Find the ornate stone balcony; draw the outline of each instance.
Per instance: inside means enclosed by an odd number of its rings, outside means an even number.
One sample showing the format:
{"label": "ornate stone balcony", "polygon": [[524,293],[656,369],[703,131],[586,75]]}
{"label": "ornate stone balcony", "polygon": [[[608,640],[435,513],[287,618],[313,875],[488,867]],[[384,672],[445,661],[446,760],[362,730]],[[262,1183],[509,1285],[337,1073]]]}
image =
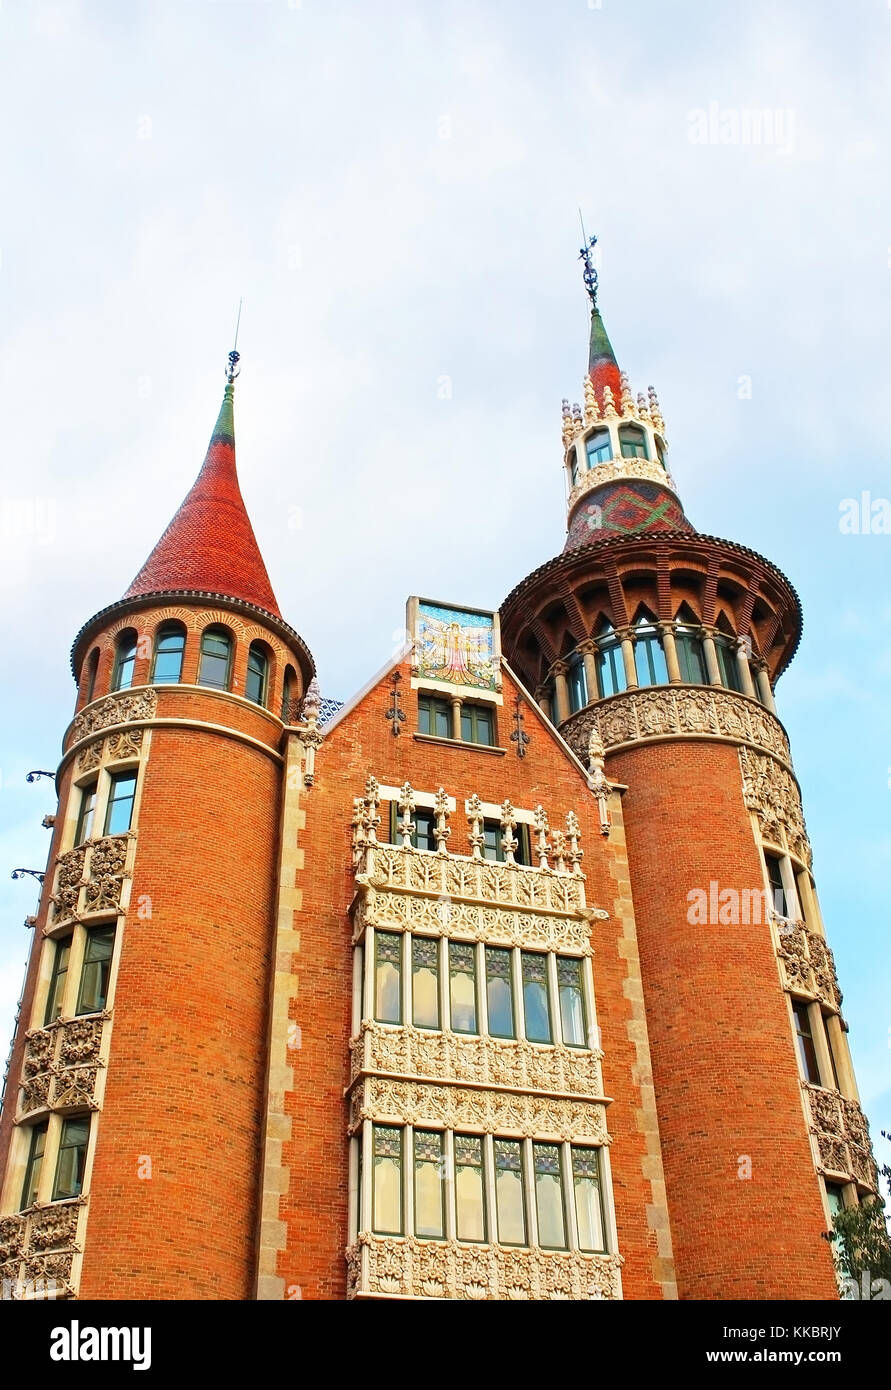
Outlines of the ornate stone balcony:
{"label": "ornate stone balcony", "polygon": [[123,835],[107,837],[77,847],[58,857],[55,888],[51,895],[53,927],[96,913],[114,913],[121,910],[121,895],[126,873],[127,851],[132,832]]}
{"label": "ornate stone balcony", "polygon": [[34,1206],[22,1213],[0,1219],[0,1279],[14,1298],[55,1298],[72,1296],[75,1292],[72,1275],[73,1260],[81,1248],[77,1240],[80,1215],[86,1205],[86,1198],[77,1198],[66,1201]]}
{"label": "ornate stone balcony", "polygon": [[782,966],[785,988],[792,992],[811,996],[833,1012],[840,1010],[842,1000],[832,951],[821,937],[809,930],[803,922],[779,921],[779,955]]}
{"label": "ornate stone balcony", "polygon": [[103,1064],[100,1059],[102,1032],[107,1013],[68,1020],[59,1020],[44,1028],[32,1030],[26,1034],[26,1047],[23,1061],[21,1115],[29,1115],[38,1109],[63,1110],[75,1108],[97,1109],[96,1091],[99,1069]]}
{"label": "ornate stone balcony", "polygon": [[807,1098],[810,1117],[810,1130],[816,1141],[819,1158],[818,1167],[820,1172],[834,1179],[857,1183],[860,1187],[877,1192],[877,1173],[866,1119],[857,1102],[843,1097],[838,1093],[803,1082]]}
{"label": "ornate stone balcony", "polygon": [[677,486],[671,474],[657,461],[638,458],[619,457],[596,465],[583,473],[571,491],[568,500],[568,510],[571,512],[577,501],[594,489],[617,480],[627,478],[651,481],[677,494]]}
{"label": "ornate stone balcony", "polygon": [[387,844],[376,843],[368,848],[364,871],[357,875],[357,881],[375,888],[424,895],[438,901],[444,899],[492,904],[511,909],[544,914],[552,913],[587,918],[582,876],[547,868],[532,868],[453,854],[442,854]]}
{"label": "ornate stone balcony", "polygon": [[349,1298],[365,1297],[472,1300],[476,1301],[621,1299],[621,1257],[613,1255],[547,1251],[536,1248],[509,1248],[465,1244],[454,1241],[420,1241],[414,1238],[386,1237],[361,1232],[358,1241],[347,1252]]}
{"label": "ornate stone balcony", "polygon": [[93,733],[116,725],[153,719],[157,705],[157,692],[149,687],[138,691],[113,693],[85,707],[75,718],[70,727],[73,742],[77,742]]}
{"label": "ornate stone balcony", "polygon": [[578,1049],[530,1042],[382,1024],[365,1021],[359,1036],[351,1041],[352,1081],[360,1074],[371,1072],[397,1078],[464,1083],[480,1087],[502,1087],[543,1092],[548,1094],[602,1099],[601,1052],[595,1049]]}

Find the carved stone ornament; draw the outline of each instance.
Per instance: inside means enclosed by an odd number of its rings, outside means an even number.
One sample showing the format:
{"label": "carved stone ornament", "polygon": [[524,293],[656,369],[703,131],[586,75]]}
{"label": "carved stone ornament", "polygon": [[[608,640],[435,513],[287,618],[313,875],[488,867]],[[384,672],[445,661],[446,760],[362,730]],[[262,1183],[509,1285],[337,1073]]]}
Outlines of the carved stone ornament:
{"label": "carved stone ornament", "polygon": [[789,851],[810,867],[812,860],[811,848],[808,840],[798,784],[790,772],[772,757],[763,755],[742,746],[739,750],[744,801],[748,809],[755,812],[763,838],[782,845],[784,838]]}
{"label": "carved stone ornament", "polygon": [[605,1103],[598,1100],[557,1098],[535,1093],[524,1094],[394,1080],[378,1076],[366,1078],[355,1086],[351,1095],[350,1129],[355,1132],[364,1120],[387,1124],[406,1124],[514,1137],[532,1137],[551,1142],[572,1142],[599,1145],[609,1142]]}
{"label": "carved stone ornament", "polygon": [[568,1048],[562,1045],[538,1045],[526,1041],[421,1029],[410,1026],[394,1026],[365,1021],[358,1037],[351,1040],[352,1065],[351,1080],[361,1073],[384,1073],[391,1077],[459,1082],[480,1086],[506,1087],[543,1092],[553,1095],[603,1099],[600,1049]]}
{"label": "carved stone ornament", "polygon": [[128,835],[103,838],[91,844],[85,889],[84,912],[115,911],[120,909],[121,896],[128,845]]}
{"label": "carved stone ornament", "polygon": [[96,1090],[99,1068],[102,1064],[100,1054],[104,1021],[109,1015],[104,1012],[100,1015],[69,1020],[57,1020],[46,1027],[27,1032],[22,1074],[21,1114],[26,1115],[39,1109],[62,1110],[73,1108],[97,1109]]}
{"label": "carved stone ornament", "polygon": [[800,922],[785,922],[780,925],[778,954],[783,968],[785,987],[792,992],[810,995],[831,1011],[839,1012],[842,1000],[832,951],[824,940]]}
{"label": "carved stone ornament", "polygon": [[443,936],[457,940],[482,941],[488,944],[536,950],[551,950],[578,956],[591,956],[590,919],[607,915],[586,909],[583,914],[567,917],[516,910],[511,907],[401,893],[359,884],[360,895],[354,907],[354,941],[359,941],[368,925],[388,931],[408,931],[429,936]]}
{"label": "carved stone ornament", "polygon": [[583,709],[561,724],[561,733],[582,762],[587,762],[589,754],[588,741],[593,730],[597,729],[607,752],[650,739],[699,735],[752,745],[768,752],[790,768],[790,750],[784,730],[775,716],[749,698],[730,691],[710,687],[667,686],[625,691]]}
{"label": "carved stone ornament", "polygon": [[411,1237],[387,1237],[361,1232],[357,1243],[347,1250],[348,1298],[367,1296],[484,1301],[620,1299],[621,1295],[620,1274],[622,1261],[620,1256],[464,1244],[457,1241],[424,1241]]}
{"label": "carved stone ornament", "polygon": [[838,1093],[807,1083],[803,1083],[807,1098],[810,1117],[810,1129],[815,1138],[819,1157],[818,1171],[833,1178],[856,1182],[860,1187],[874,1192],[878,1191],[876,1167],[867,1122],[857,1102],[843,1097]]}
{"label": "carved stone ornament", "polygon": [[74,720],[72,726],[72,739],[76,742],[92,733],[119,724],[147,721],[154,718],[157,706],[157,693],[153,688],[132,692],[120,692],[109,695],[92,705],[87,706]]}
{"label": "carved stone ornament", "polygon": [[607,462],[598,464],[584,472],[569,494],[568,506],[570,511],[579,499],[593,490],[618,479],[632,478],[653,482],[677,494],[677,485],[673,477],[661,464],[654,460],[621,457]]}
{"label": "carved stone ornament", "polygon": [[77,1236],[80,1214],[86,1203],[86,1198],[80,1197],[66,1201],[35,1205],[20,1214],[0,1220],[0,1278],[3,1282],[4,1296],[23,1300],[68,1298],[77,1294],[72,1279],[72,1268],[75,1255],[80,1252]]}
{"label": "carved stone ornament", "polygon": [[57,862],[57,875],[55,888],[50,900],[52,904],[52,915],[54,923],[76,916],[80,891],[84,881],[84,871],[86,847],[80,846],[60,856]]}

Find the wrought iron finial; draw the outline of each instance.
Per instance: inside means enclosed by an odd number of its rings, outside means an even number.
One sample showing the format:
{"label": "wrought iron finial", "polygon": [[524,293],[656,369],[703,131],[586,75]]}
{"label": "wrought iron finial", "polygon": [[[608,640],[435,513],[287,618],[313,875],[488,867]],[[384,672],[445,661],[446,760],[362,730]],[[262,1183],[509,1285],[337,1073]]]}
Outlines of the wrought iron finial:
{"label": "wrought iron finial", "polygon": [[585,287],[593,307],[597,306],[598,274],[595,262],[594,250],[598,239],[596,235],[586,236],[581,210],[579,209],[583,243],[578,256],[584,262],[583,277]]}
{"label": "wrought iron finial", "polygon": [[240,360],[240,355],[237,350],[237,343],[243,299],[240,299],[239,303],[233,348],[228,355],[227,382],[231,385],[239,374],[238,364]]}

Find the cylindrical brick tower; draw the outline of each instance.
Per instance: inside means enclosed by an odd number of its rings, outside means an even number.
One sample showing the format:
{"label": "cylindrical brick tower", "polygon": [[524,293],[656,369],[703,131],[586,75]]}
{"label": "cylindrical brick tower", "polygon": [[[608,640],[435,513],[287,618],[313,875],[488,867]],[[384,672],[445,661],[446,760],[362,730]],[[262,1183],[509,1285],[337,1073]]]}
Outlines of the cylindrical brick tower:
{"label": "cylindrical brick tower", "polygon": [[591,347],[583,407],[563,404],[563,441],[569,497],[565,551],[515,587],[500,609],[505,653],[580,758],[604,744],[608,778],[625,788],[623,803],[672,1236],[682,1299],[823,1298],[837,1294],[830,1247],[822,1238],[832,1211],[876,1189],[875,1168],[852,1071],[835,972],[818,909],[800,797],[785,732],[776,714],[772,687],[795,653],[801,630],[800,602],[788,581],[769,561],[740,545],[699,534],[686,518],[668,467],[664,424],[654,390],[634,398],[616,362],[597,307],[591,242],[584,261],[592,310]]}
{"label": "cylindrical brick tower", "polygon": [[240,494],[235,465],[233,394],[238,354],[232,354],[222,408],[198,479],[125,596],[92,618],[76,637],[71,660],[79,694],[57,778],[59,806],[0,1131],[5,1173],[0,1211],[0,1259],[4,1276],[89,1298],[251,1298],[256,1264],[258,1177],[266,1087],[266,1032],[282,782],[281,736],[315,671],[311,655],[281,616]]}

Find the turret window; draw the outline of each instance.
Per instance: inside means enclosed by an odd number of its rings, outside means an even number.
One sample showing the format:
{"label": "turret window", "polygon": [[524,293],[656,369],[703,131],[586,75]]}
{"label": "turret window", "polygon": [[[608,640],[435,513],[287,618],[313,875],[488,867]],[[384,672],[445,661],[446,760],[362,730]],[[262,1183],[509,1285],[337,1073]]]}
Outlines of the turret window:
{"label": "turret window", "polygon": [[115,925],[92,928],[88,931],[77,1001],[76,1015],[99,1013],[105,1008],[108,996],[108,987],[115,936]]}
{"label": "turret window", "polygon": [[622,692],[626,687],[625,670],[620,641],[611,624],[607,623],[601,629],[597,638],[598,650],[596,660],[600,696],[604,698]]}
{"label": "turret window", "polygon": [[59,1200],[79,1196],[82,1190],[87,1146],[89,1136],[90,1120],[89,1116],[66,1119],[63,1124],[56,1169],[52,1200]]}
{"label": "turret window", "polygon": [[786,918],[790,915],[780,861],[776,856],[765,853],[765,860],[770,888],[772,908],[782,917]]}
{"label": "turret window", "polygon": [[53,1022],[60,1016],[64,989],[67,977],[72,941],[71,936],[54,942],[52,971],[44,1017],[44,1026]]}
{"label": "turret window", "polygon": [[86,680],[85,703],[91,702],[94,696],[97,673],[100,653],[98,648],[94,648],[88,659],[86,671]]}
{"label": "turret window", "polygon": [[212,627],[203,631],[201,643],[201,657],[199,673],[199,684],[225,690],[229,688],[231,669],[232,644],[229,635],[223,628]]}
{"label": "turret window", "polygon": [[626,425],[620,428],[619,437],[622,456],[629,458],[639,458],[648,459],[648,454],[645,431],[636,426]]}
{"label": "turret window", "polygon": [[589,470],[602,463],[608,461],[613,457],[609,430],[604,430],[596,432],[589,437],[586,444],[587,461]]}
{"label": "turret window", "polygon": [[178,623],[169,623],[162,626],[159,630],[156,637],[151,680],[153,684],[179,683],[181,679],[186,637],[185,627]]}
{"label": "turret window", "polygon": [[722,683],[726,688],[738,692],[742,690],[741,679],[733,641],[731,638],[717,634],[714,638],[715,650]]}
{"label": "turret window", "polygon": [[635,625],[634,634],[634,655],[639,686],[648,686],[668,683],[668,674],[665,656],[658,631],[653,622],[642,616]]}
{"label": "turret window", "polygon": [[24,1210],[32,1206],[36,1200],[46,1145],[48,1129],[48,1121],[34,1126],[31,1131],[20,1209]]}
{"label": "turret window", "polygon": [[679,667],[682,681],[689,684],[707,684],[708,680],[701,638],[697,632],[684,624],[677,621],[674,628],[675,642]]}
{"label": "turret window", "polygon": [[120,635],[117,641],[111,683],[111,691],[117,691],[131,687],[133,683],[137,648],[137,637],[135,632],[129,631]]}
{"label": "turret window", "polygon": [[97,791],[97,782],[95,781],[82,788],[74,841],[75,846],[82,844],[91,837],[95,811]]}
{"label": "turret window", "polygon": [[129,830],[131,825],[137,777],[136,770],[129,772],[124,772],[112,775],[110,793],[106,813],[104,831],[104,835],[119,835]]}
{"label": "turret window", "polygon": [[265,705],[269,666],[268,657],[259,643],[253,643],[249,650],[245,694],[248,699],[260,705]]}
{"label": "turret window", "polygon": [[803,1073],[808,1082],[819,1086],[821,1081],[816,1051],[811,1028],[808,1003],[800,1000],[793,1000],[792,1005],[799,1057]]}
{"label": "turret window", "polygon": [[584,659],[581,653],[574,653],[568,663],[568,685],[570,709],[573,713],[585,707],[588,702],[587,680]]}

